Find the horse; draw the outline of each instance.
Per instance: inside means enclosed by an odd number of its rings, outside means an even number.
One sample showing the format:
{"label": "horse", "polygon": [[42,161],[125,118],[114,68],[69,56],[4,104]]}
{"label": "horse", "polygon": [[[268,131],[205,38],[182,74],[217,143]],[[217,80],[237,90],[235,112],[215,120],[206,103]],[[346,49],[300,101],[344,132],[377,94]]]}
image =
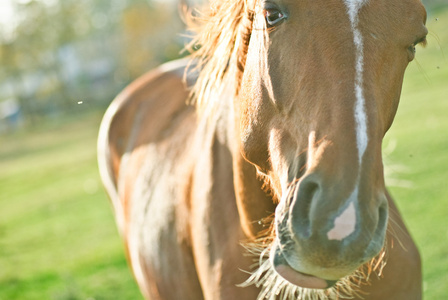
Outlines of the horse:
{"label": "horse", "polygon": [[145,299],[370,299],[422,299],[421,260],[418,249],[385,185],[381,147],[383,138],[393,121],[399,101],[405,69],[415,56],[415,46],[426,42],[426,11],[420,0],[214,0],[207,11],[192,17],[189,23],[195,34],[190,45],[192,52],[189,58],[167,63],[144,75],[125,88],[109,106],[101,123],[98,141],[98,159],[101,178],[112,203],[117,225],[124,242],[128,262]]}

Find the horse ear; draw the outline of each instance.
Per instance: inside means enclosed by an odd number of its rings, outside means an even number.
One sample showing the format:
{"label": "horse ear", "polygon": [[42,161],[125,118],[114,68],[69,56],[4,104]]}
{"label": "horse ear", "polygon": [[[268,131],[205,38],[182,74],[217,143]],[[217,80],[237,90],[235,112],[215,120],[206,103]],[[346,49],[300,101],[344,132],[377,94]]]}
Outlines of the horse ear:
{"label": "horse ear", "polygon": [[192,17],[193,7],[189,1],[185,0],[179,0],[178,7],[178,9],[179,15],[184,24],[188,27],[192,25],[193,23]]}
{"label": "horse ear", "polygon": [[187,0],[179,0],[179,5],[180,7],[184,7],[188,8],[194,6]]}

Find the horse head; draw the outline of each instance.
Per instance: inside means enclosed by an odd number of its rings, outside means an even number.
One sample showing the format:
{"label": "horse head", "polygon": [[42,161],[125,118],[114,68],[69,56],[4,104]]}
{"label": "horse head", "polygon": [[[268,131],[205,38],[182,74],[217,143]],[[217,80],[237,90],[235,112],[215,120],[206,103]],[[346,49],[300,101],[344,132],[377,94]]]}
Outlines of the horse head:
{"label": "horse head", "polygon": [[295,285],[311,288],[326,288],[353,272],[377,255],[383,249],[388,223],[388,204],[384,179],[381,148],[384,135],[391,125],[398,106],[404,72],[408,64],[414,57],[416,44],[424,42],[427,31],[425,27],[426,12],[419,0],[342,0],[288,1],[247,1],[250,24],[243,74],[235,107],[238,124],[240,150],[244,158],[256,167],[259,174],[266,178],[278,203],[275,210],[275,238],[270,248],[270,263],[279,275]]}

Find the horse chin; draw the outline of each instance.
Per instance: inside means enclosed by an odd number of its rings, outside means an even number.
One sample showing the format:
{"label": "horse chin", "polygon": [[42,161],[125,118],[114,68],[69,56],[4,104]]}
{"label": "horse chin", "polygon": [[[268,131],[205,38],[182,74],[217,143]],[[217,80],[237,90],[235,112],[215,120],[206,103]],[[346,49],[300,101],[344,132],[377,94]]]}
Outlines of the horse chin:
{"label": "horse chin", "polygon": [[278,265],[274,266],[274,270],[283,278],[289,282],[293,284],[303,288],[316,289],[326,289],[334,286],[337,281],[327,281],[323,279],[313,276],[302,273],[294,269],[288,265]]}
{"label": "horse chin", "polygon": [[295,285],[303,288],[314,289],[327,289],[332,287],[339,281],[335,280],[327,280],[314,276],[303,273],[291,267],[282,253],[281,250],[276,247],[272,248],[270,257],[272,266],[277,274],[287,281]]}

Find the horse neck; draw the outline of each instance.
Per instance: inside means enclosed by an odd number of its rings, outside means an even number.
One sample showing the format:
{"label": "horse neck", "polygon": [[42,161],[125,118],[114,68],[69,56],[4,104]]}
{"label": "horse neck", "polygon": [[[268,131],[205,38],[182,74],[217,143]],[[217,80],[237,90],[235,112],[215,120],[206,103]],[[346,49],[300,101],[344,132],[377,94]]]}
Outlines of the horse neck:
{"label": "horse neck", "polygon": [[[272,198],[265,193],[262,188],[263,183],[257,176],[257,172],[254,166],[246,161],[241,155],[240,146],[238,108],[238,97],[235,93],[238,82],[235,74],[229,73],[221,88],[213,92],[207,100],[206,104],[198,113],[200,117],[198,132],[198,136],[203,147],[212,147],[216,143],[228,149],[232,158],[233,179],[236,201],[240,218],[241,227],[248,238],[255,238],[264,227],[258,222],[273,213],[275,209]],[[226,161],[224,166],[228,167],[229,165]]]}
{"label": "horse neck", "polygon": [[255,166],[245,160],[241,154],[241,149],[239,129],[239,102],[238,95],[234,94],[238,84],[237,80],[242,76],[234,76],[235,80],[228,85],[233,93],[233,97],[224,96],[222,99],[223,103],[227,102],[226,107],[230,109],[227,112],[227,134],[233,160],[233,172],[235,195],[242,229],[248,238],[253,239],[260,235],[260,233],[266,229],[263,220],[271,217],[275,210],[275,206],[272,197],[264,191],[265,182],[257,173]]}

